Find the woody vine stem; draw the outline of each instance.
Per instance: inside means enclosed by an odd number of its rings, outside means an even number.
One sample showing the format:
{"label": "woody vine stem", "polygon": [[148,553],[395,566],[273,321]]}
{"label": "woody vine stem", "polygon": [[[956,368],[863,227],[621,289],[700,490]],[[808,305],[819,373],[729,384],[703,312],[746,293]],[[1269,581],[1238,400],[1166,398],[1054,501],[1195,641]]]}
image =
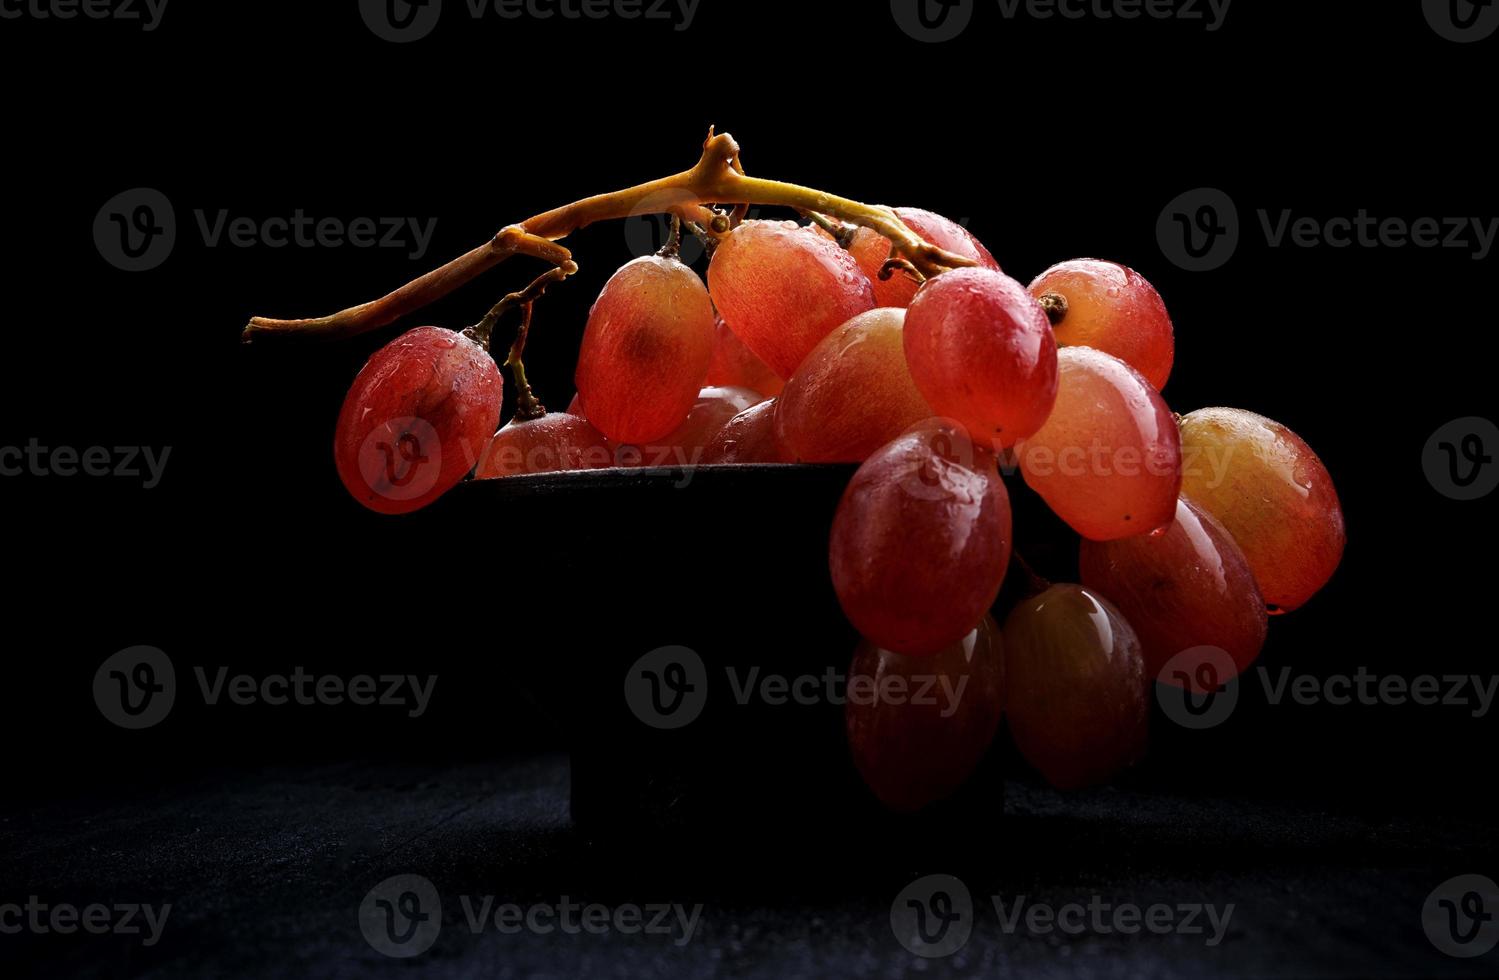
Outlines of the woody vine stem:
{"label": "woody vine stem", "polygon": [[[844,236],[850,230],[839,222],[872,229],[893,243],[884,275],[897,270],[927,278],[950,269],[975,265],[971,260],[931,245],[906,226],[890,208],[862,203],[803,186],[746,176],[740,158],[740,147],[730,134],[709,132],[700,160],[691,170],[626,189],[583,199],[502,229],[488,242],[380,298],[324,317],[289,320],[253,317],[243,330],[244,341],[281,336],[345,338],[383,327],[441,298],[513,256],[526,255],[551,263],[554,267],[520,292],[508,295],[465,333],[486,347],[495,324],[507,310],[519,307],[524,321],[506,364],[517,370],[533,304],[551,283],[563,280],[578,270],[570,251],[557,242],[573,232],[598,221],[659,213],[671,214],[695,232],[720,240],[742,219],[750,205],[789,207]],[[529,394],[522,369],[516,371],[525,411],[543,411]],[[714,205],[733,205],[726,213]]]}

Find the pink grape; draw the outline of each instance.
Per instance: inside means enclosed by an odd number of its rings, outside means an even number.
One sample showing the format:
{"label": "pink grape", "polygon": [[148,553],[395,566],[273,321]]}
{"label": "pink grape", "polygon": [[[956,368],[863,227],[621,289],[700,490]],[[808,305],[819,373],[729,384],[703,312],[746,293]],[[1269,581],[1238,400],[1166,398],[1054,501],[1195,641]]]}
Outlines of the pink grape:
{"label": "pink grape", "polygon": [[344,485],[359,502],[380,513],[401,514],[422,508],[462,480],[474,467],[498,424],[503,394],[503,379],[492,357],[481,346],[458,333],[431,325],[410,330],[376,352],[358,375],[345,400],[337,424],[334,449],[337,470]]}
{"label": "pink grape", "polygon": [[1181,447],[1175,420],[1165,402],[1139,373],[1113,356],[1085,347],[1072,347],[1058,352],[1059,382],[1055,405],[1044,426],[1019,447],[1019,463],[1025,482],[1045,500],[1052,510],[1082,536],[1095,540],[1110,540],[1152,532],[1172,522],[1181,485]]}
{"label": "pink grape", "polygon": [[1057,352],[1052,330],[1044,312],[1019,283],[991,269],[961,269],[941,274],[925,283],[912,301],[905,320],[904,347],[912,379],[935,413],[964,423],[975,440],[994,449],[1005,448],[1034,433],[1047,419],[1057,394]]}
{"label": "pink grape", "polygon": [[1039,300],[1048,294],[1062,297],[1067,310],[1054,328],[1059,346],[1087,346],[1114,355],[1139,371],[1156,390],[1164,387],[1174,362],[1174,338],[1172,322],[1160,294],[1145,278],[1132,269],[1116,263],[1083,258],[1061,263],[1043,272],[1028,289]]}
{"label": "pink grape", "polygon": [[710,464],[790,463],[796,461],[776,437],[775,416],[775,398],[752,406],[735,416],[717,434],[704,450],[703,463]]}
{"label": "pink grape", "polygon": [[711,359],[714,342],[714,313],[705,286],[693,270],[674,258],[647,255],[626,264],[609,280],[592,308],[582,342],[575,379],[590,422],[615,443],[640,443],[663,437],[682,423],[698,398]]}
{"label": "pink grape", "polygon": [[834,587],[847,618],[862,635],[884,648],[911,656],[931,656],[966,635],[994,602],[1007,570],[1011,541],[1010,503],[992,456],[969,445],[964,434],[950,423],[920,425],[873,453],[856,471],[836,510],[830,544],[830,566]]}
{"label": "pink grape", "polygon": [[873,287],[852,257],[830,240],[792,222],[750,220],[743,222],[717,245],[707,273],[713,301],[735,335],[780,378],[789,378],[805,357],[823,337],[850,318],[875,306]]}
{"label": "pink grape", "polygon": [[613,464],[613,452],[603,435],[584,418],[566,413],[551,413],[532,420],[514,419],[496,433],[476,471],[476,479],[487,479],[539,472],[606,468]]}

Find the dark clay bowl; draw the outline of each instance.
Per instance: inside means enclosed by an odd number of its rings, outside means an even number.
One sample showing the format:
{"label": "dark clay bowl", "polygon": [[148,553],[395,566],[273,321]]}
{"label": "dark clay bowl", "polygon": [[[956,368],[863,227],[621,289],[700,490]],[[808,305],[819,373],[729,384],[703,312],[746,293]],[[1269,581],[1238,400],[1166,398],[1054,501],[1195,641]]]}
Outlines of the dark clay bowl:
{"label": "dark clay bowl", "polygon": [[[803,700],[741,695],[769,677],[800,678],[845,675],[859,638],[842,615],[828,575],[827,542],[836,506],[854,466],[743,465],[679,469],[624,469],[535,475],[469,484],[458,491],[488,513],[527,515],[505,524],[515,554],[529,554],[535,581],[555,583],[544,614],[516,627],[539,654],[528,658],[526,686],[565,732],[572,761],[572,812],[576,823],[595,832],[706,831],[737,827],[775,835],[794,814],[795,833],[804,834],[809,824],[875,826],[890,819],[857,777],[845,742],[842,705],[820,694]],[[981,778],[938,812],[949,827],[955,811],[982,819],[1003,797],[999,778]]]}

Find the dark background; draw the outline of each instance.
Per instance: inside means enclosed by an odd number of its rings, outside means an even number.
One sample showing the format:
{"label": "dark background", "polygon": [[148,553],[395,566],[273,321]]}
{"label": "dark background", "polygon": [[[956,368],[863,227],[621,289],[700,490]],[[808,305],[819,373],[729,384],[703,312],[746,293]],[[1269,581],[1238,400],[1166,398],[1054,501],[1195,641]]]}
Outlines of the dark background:
{"label": "dark background", "polygon": [[[11,692],[2,728],[11,752],[10,810],[57,801],[97,811],[197,780],[253,778],[262,767],[395,759],[430,769],[565,748],[572,734],[544,707],[605,659],[669,642],[731,591],[742,609],[725,631],[830,600],[808,590],[816,547],[746,536],[734,507],[797,507],[797,501],[738,501],[697,527],[653,527],[603,499],[533,511],[504,493],[461,491],[411,518],[385,519],[356,507],[338,482],[328,447],[348,382],[392,329],[337,345],[240,345],[248,315],[312,316],[376,297],[531,213],[690,167],[710,124],[736,135],[751,173],[960,218],[1022,282],[1063,258],[1100,255],[1133,265],[1161,289],[1177,325],[1177,363],[1165,397],[1178,413],[1217,404],[1246,407],[1288,424],[1320,452],[1343,497],[1350,543],[1338,576],[1306,609],[1274,621],[1262,663],[1309,673],[1492,674],[1492,500],[1451,502],[1424,479],[1420,449],[1440,423],[1493,412],[1492,258],[1452,250],[1267,247],[1256,214],[1494,217],[1499,211],[1483,147],[1495,40],[1458,46],[1435,35],[1417,4],[1235,4],[1219,32],[1180,22],[1006,21],[986,2],[959,40],[921,46],[899,31],[885,6],[704,0],[689,32],[659,23],[470,20],[457,8],[421,43],[390,45],[365,30],[353,3],[173,4],[155,33],[106,22],[0,21],[10,191],[3,249],[7,300],[0,445],[171,445],[164,481],[152,491],[118,479],[4,478]],[[1201,735],[1158,725],[1155,753],[1131,784],[1167,792],[1303,801],[1314,810],[1488,820],[1494,724],[1457,707],[1266,707],[1256,682],[1230,724]],[[359,710],[202,709],[187,698],[157,730],[123,733],[100,718],[88,691],[105,656],[135,643],[160,646],[178,663],[273,671],[438,673],[436,701],[423,720]],[[205,248],[193,212],[284,218],[299,207],[313,216],[438,218],[430,253],[414,262],[401,249]],[[614,223],[569,238],[583,271],[540,306],[527,363],[544,400],[562,409],[587,309],[605,279],[632,251]],[[1171,265],[1156,242],[1156,216],[1177,194],[1206,185],[1227,191],[1241,212],[1241,247],[1221,270],[1194,274]],[[105,200],[134,186],[160,189],[176,207],[178,244],[160,269],[124,274],[101,259],[90,226]],[[461,326],[537,271],[515,259],[411,321]],[[782,546],[800,562],[784,583],[735,577]],[[524,582],[512,540],[518,526],[528,547],[550,549],[540,582]],[[781,653],[824,641],[785,615]]]}

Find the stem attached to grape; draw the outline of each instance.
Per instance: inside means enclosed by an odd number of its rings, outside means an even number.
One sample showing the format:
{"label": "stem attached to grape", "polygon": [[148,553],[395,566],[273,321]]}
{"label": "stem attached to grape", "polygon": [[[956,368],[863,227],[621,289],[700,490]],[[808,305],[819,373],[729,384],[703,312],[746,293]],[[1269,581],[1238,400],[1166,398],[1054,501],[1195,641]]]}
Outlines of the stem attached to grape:
{"label": "stem attached to grape", "polygon": [[[502,229],[491,241],[410,282],[382,298],[323,317],[295,320],[252,317],[242,334],[245,341],[286,334],[341,339],[379,328],[434,302],[516,254],[539,258],[556,266],[571,265],[571,253],[556,242],[579,229],[599,221],[653,213],[669,213],[718,237],[728,234],[749,205],[783,206],[830,216],[874,230],[893,242],[892,255],[900,255],[927,278],[952,268],[972,266],[974,261],[933,246],[916,234],[888,207],[868,205],[802,186],[746,176],[739,160],[740,148],[731,135],[710,133],[698,163],[688,171],[619,191],[586,198]],[[707,206],[712,203],[736,205],[729,215],[715,213]]]}
{"label": "stem attached to grape", "polygon": [[1054,327],[1060,325],[1068,313],[1068,303],[1065,297],[1059,294],[1048,292],[1039,297],[1037,301]]}

